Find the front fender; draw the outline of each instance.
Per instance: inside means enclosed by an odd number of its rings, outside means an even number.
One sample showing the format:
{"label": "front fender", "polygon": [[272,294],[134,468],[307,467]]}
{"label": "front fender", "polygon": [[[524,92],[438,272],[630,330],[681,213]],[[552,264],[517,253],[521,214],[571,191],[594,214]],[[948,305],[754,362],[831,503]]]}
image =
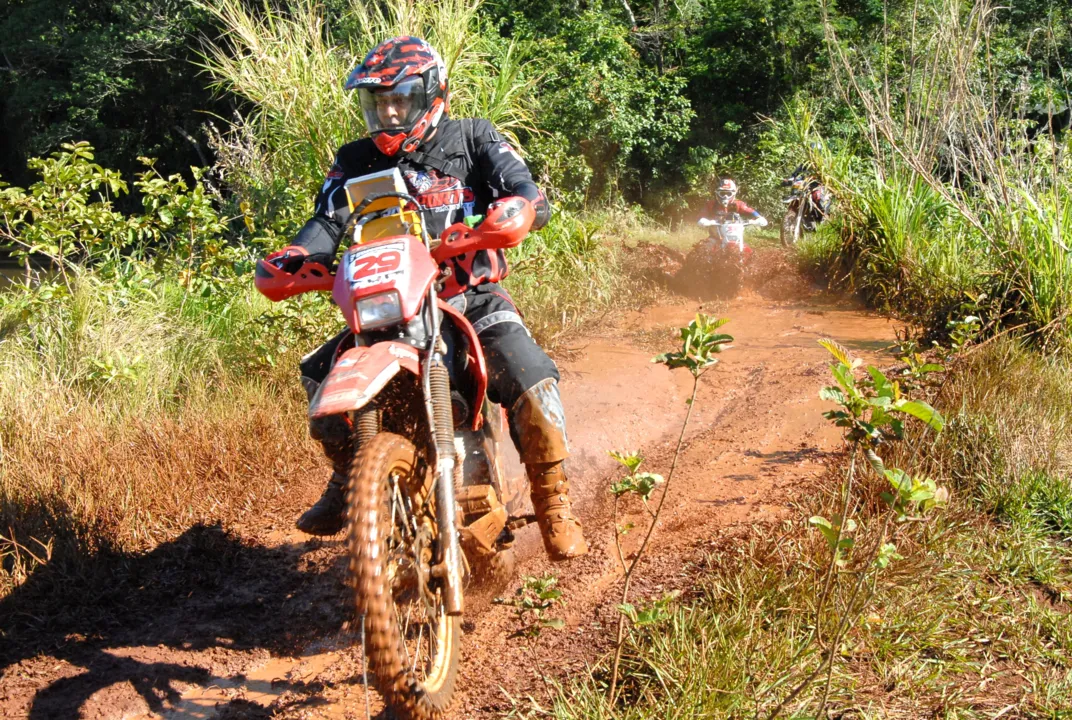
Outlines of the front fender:
{"label": "front fender", "polygon": [[309,409],[309,419],[315,419],[360,409],[370,402],[399,372],[405,371],[419,377],[420,365],[418,353],[410,346],[400,342],[386,341],[367,347],[356,347],[347,351],[339,358],[311,401]]}

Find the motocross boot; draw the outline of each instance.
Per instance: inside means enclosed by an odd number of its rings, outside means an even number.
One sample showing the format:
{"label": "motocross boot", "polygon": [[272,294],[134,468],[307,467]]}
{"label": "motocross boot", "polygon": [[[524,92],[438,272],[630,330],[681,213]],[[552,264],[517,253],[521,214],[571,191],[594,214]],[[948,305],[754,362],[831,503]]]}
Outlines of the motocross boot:
{"label": "motocross boot", "polygon": [[335,535],[344,529],[346,522],[346,476],[334,471],[330,478],[326,489],[320,498],[311,508],[301,515],[296,524],[297,529],[310,535],[323,536]]}
{"label": "motocross boot", "polygon": [[[333,417],[311,420],[309,428],[310,436],[321,444],[327,457],[331,460],[333,468],[327,487],[318,501],[297,520],[296,528],[308,534],[322,536],[332,536],[343,530],[346,524],[346,487],[348,480],[349,466],[354,454],[354,447],[349,428],[341,418]],[[303,376],[302,381],[311,401],[320,384]]]}
{"label": "motocross boot", "polygon": [[530,495],[546,550],[551,560],[561,561],[587,554],[588,546],[583,535],[581,524],[573,512],[569,494],[569,485],[562,463],[569,453],[565,429],[565,417],[556,382],[552,377],[542,381],[522,395],[509,414],[511,432],[530,483]]}

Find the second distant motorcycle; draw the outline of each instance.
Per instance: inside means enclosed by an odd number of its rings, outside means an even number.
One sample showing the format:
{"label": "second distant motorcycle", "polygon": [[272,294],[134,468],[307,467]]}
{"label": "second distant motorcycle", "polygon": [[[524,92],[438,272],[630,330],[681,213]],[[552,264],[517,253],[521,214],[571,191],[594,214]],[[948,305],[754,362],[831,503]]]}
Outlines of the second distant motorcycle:
{"label": "second distant motorcycle", "polygon": [[783,245],[789,247],[796,245],[804,232],[814,232],[818,226],[827,217],[832,199],[829,192],[816,176],[809,172],[806,166],[799,166],[781,185],[791,187],[789,196],[783,199],[786,209],[780,229],[780,238]]}

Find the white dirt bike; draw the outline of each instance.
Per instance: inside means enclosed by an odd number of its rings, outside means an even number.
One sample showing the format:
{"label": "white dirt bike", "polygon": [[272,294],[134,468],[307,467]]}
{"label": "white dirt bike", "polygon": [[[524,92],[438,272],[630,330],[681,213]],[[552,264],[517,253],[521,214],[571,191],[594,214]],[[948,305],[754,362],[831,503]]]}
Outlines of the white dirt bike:
{"label": "white dirt bike", "polygon": [[700,224],[708,229],[709,237],[694,246],[686,257],[681,273],[687,293],[703,297],[734,297],[739,291],[742,283],[744,266],[752,256],[752,249],[744,243],[745,228],[764,224],[756,220],[744,221],[737,213],[730,213],[717,220]]}

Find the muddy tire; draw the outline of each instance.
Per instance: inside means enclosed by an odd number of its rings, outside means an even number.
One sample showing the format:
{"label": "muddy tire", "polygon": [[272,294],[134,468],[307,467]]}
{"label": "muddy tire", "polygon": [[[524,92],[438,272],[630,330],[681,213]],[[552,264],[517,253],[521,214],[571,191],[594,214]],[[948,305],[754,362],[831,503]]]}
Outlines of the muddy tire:
{"label": "muddy tire", "polygon": [[715,264],[715,272],[718,279],[715,290],[717,298],[732,299],[738,295],[743,285],[744,277],[744,271],[740,255],[736,250],[732,251],[724,249],[720,254]]}
{"label": "muddy tire", "polygon": [[425,569],[433,556],[434,539],[413,529],[414,525],[428,527],[422,512],[416,517],[408,514],[400,490],[418,469],[416,448],[406,438],[390,433],[380,433],[362,446],[351,465],[348,490],[349,524],[348,541],[350,586],[353,590],[358,625],[364,615],[368,659],[376,681],[376,688],[399,720],[437,720],[445,717],[454,691],[460,661],[461,617],[446,615],[438,582]]}
{"label": "muddy tire", "polygon": [[693,247],[687,256],[681,271],[676,278],[675,290],[689,297],[695,297],[701,300],[724,299],[732,299],[737,295],[743,285],[743,269],[737,251],[729,251],[719,244],[704,240]]}

